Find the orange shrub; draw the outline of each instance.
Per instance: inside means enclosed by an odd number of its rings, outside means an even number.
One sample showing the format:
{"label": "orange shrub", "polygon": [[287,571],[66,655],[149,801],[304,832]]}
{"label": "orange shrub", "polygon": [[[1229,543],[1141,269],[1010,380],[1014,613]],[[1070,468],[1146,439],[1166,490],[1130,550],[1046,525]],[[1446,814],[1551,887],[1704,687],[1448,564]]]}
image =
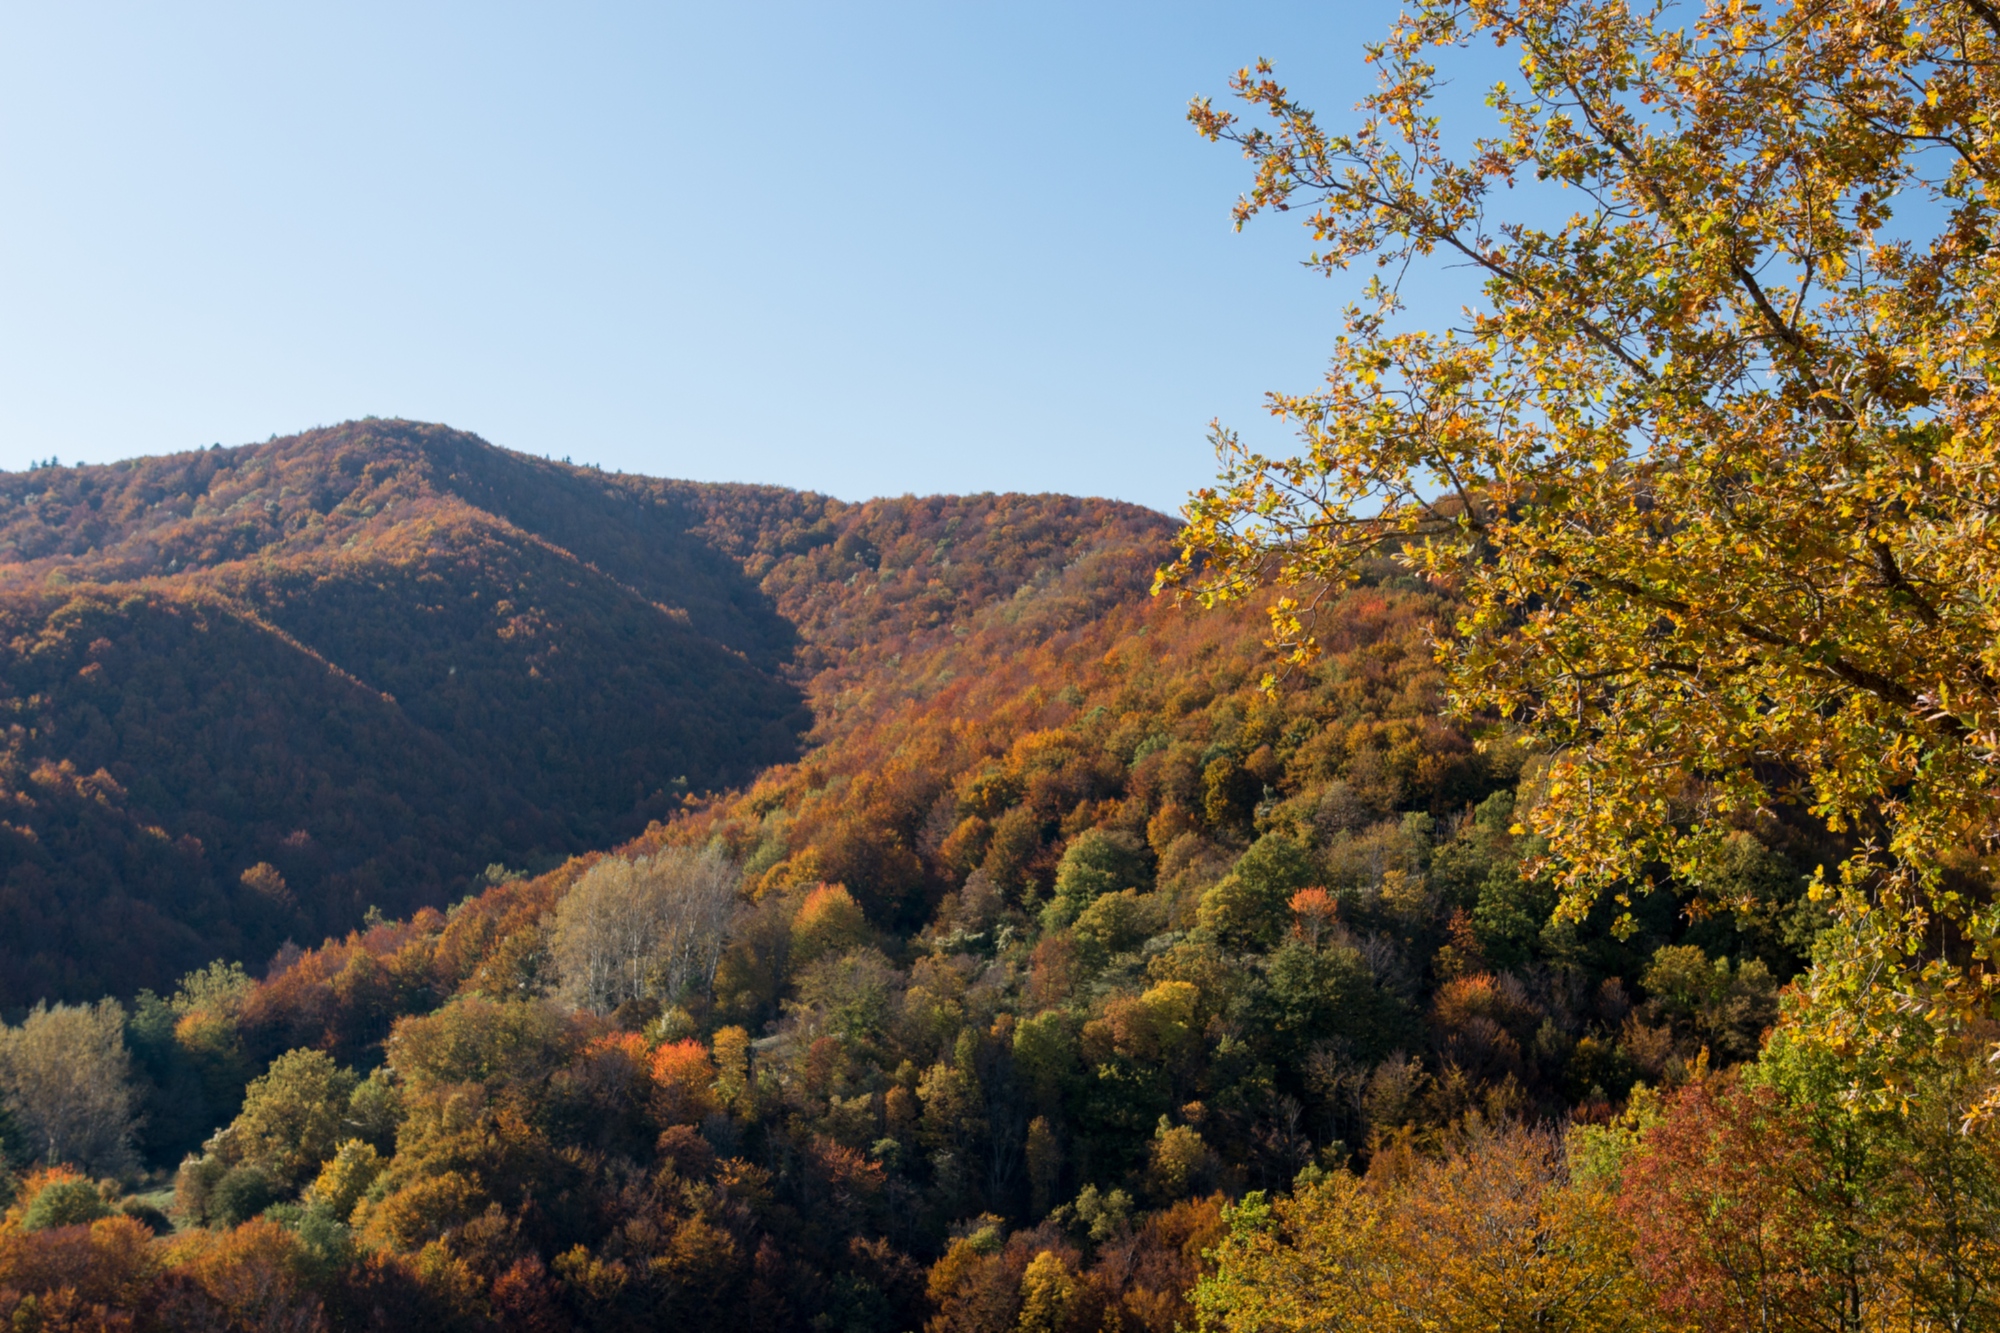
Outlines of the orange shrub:
{"label": "orange shrub", "polygon": [[1316,948],[1323,935],[1331,929],[1337,916],[1337,902],[1324,887],[1311,887],[1301,890],[1292,896],[1288,905],[1295,918],[1294,930]]}
{"label": "orange shrub", "polygon": [[82,1303],[114,1307],[128,1306],[137,1299],[159,1268],[159,1251],[152,1244],[152,1230],[134,1219],[120,1216],[100,1219],[90,1224],[27,1232],[10,1228],[0,1233],[0,1288],[27,1294],[45,1294],[67,1290]]}
{"label": "orange shrub", "polygon": [[795,965],[802,965],[820,957],[835,955],[863,942],[867,935],[866,919],[860,906],[844,885],[821,883],[808,892],[792,923],[792,955]]}
{"label": "orange shrub", "polygon": [[653,1103],[656,1117],[669,1124],[693,1124],[715,1109],[714,1085],[716,1070],[707,1047],[699,1040],[689,1039],[661,1045],[651,1056],[651,1069],[655,1092]]}
{"label": "orange shrub", "polygon": [[220,1310],[231,1327],[296,1329],[303,1333],[326,1328],[320,1301],[303,1280],[308,1260],[294,1235],[269,1219],[259,1218],[227,1231],[194,1230],[178,1237],[166,1247],[175,1275],[192,1280]]}

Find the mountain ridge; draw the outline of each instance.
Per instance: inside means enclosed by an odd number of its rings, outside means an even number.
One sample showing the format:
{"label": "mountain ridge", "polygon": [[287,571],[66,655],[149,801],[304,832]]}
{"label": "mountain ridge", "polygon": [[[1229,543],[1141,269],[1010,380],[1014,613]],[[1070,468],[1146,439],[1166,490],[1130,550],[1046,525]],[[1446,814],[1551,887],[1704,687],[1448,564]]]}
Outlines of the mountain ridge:
{"label": "mountain ridge", "polygon": [[[1132,505],[1049,496],[902,497],[852,504],[807,492],[609,474],[512,453],[443,426],[367,420],[255,445],[0,476],[0,714],[8,721],[0,778],[12,806],[0,829],[0,927],[0,1006],[157,986],[216,955],[256,962],[285,940],[343,932],[371,906],[398,915],[463,894],[490,862],[534,869],[633,837],[696,791],[730,789],[799,754],[808,736],[829,723],[828,703],[865,663],[949,633],[969,615],[1091,551],[1116,547],[1136,574],[1163,553],[1168,520]],[[1118,595],[1143,594],[1135,575]]]}

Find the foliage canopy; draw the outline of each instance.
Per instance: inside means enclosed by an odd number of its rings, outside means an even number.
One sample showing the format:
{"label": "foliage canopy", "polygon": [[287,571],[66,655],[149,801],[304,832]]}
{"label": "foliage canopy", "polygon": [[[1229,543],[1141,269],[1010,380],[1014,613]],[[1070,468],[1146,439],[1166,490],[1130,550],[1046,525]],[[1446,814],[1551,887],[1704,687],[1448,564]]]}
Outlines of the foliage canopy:
{"label": "foliage canopy", "polygon": [[[1664,876],[1716,884],[1730,834],[1776,806],[1804,807],[1847,841],[1836,883],[1855,946],[1831,952],[1817,980],[1846,1039],[1930,1040],[1988,1012],[2000,918],[1992,888],[2000,833],[2000,606],[2000,447],[1995,400],[2000,253],[1991,247],[2000,180],[2000,13],[1982,0],[1689,5],[1598,0],[1436,0],[1414,6],[1370,56],[1381,76],[1352,133],[1330,132],[1260,64],[1233,84],[1268,127],[1198,100],[1190,114],[1201,133],[1242,146],[1257,174],[1236,215],[1305,207],[1320,269],[1376,267],[1319,391],[1271,400],[1300,429],[1304,453],[1267,459],[1219,431],[1224,477],[1192,502],[1182,555],[1162,579],[1215,603],[1276,583],[1275,636],[1300,661],[1314,654],[1313,606],[1384,547],[1464,600],[1440,647],[1458,710],[1519,718],[1551,757],[1541,798],[1522,822],[1543,837],[1571,919],[1608,887],[1626,896]],[[1488,94],[1498,127],[1456,153],[1435,105],[1445,62],[1478,42],[1504,47],[1520,68]],[[1445,259],[1481,279],[1460,328],[1411,332],[1399,322],[1401,274]]]}

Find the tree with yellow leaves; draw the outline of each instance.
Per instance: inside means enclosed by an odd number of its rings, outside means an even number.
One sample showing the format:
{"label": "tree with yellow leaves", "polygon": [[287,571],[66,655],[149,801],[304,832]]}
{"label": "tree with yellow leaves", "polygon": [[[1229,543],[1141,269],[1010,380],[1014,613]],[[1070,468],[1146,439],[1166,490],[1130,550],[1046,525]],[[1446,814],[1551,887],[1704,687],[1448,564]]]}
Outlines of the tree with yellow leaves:
{"label": "tree with yellow leaves", "polygon": [[[1947,1039],[1990,1010],[2000,915],[1993,888],[2000,837],[2000,429],[2000,247],[2000,10],[1986,0],[1708,0],[1423,0],[1368,54],[1381,76],[1351,133],[1331,132],[1260,63],[1233,83],[1268,128],[1199,100],[1190,116],[1203,135],[1240,145],[1257,174],[1236,215],[1304,208],[1323,270],[1375,267],[1320,390],[1271,400],[1300,430],[1302,453],[1265,458],[1218,429],[1224,477],[1190,502],[1182,555],[1161,581],[1214,604],[1274,589],[1274,641],[1299,662],[1314,656],[1312,609],[1385,552],[1460,595],[1463,613],[1439,643],[1457,710],[1516,718],[1548,757],[1541,798],[1522,823],[1546,839],[1565,914],[1578,918],[1605,891],[1627,899],[1663,873],[1703,886],[1732,831],[1779,805],[1811,812],[1851,850],[1815,891],[1839,895],[1850,939],[1814,975],[1829,1035],[1861,1047],[1920,1031]],[[1499,45],[1519,67],[1488,94],[1496,126],[1455,154],[1436,109],[1443,62],[1477,43]],[[1408,271],[1445,261],[1479,276],[1459,328],[1405,329],[1397,284]]]}
{"label": "tree with yellow leaves", "polygon": [[1199,1282],[1193,1295],[1203,1333],[1264,1333],[1354,1326],[1386,1333],[1441,1333],[1527,1329],[1583,1333],[1666,1329],[1630,1259],[1629,1234],[1618,1218],[1609,1184],[1571,1180],[1562,1140],[1546,1131],[1475,1127],[1466,1144],[1438,1159],[1384,1153],[1365,1178],[1342,1171],[1304,1182],[1291,1196],[1272,1202],[1255,1192],[1225,1214],[1230,1232],[1211,1253],[1217,1270]]}

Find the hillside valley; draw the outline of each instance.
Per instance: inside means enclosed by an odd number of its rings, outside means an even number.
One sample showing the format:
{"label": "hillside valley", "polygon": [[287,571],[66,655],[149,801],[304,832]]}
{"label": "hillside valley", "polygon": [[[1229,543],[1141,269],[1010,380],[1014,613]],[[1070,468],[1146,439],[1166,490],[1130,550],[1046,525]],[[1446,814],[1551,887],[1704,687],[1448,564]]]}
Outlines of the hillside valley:
{"label": "hillside valley", "polygon": [[1650,1311],[1631,1235],[1648,1220],[1659,1263],[1698,1262],[1733,1218],[1683,1210],[1684,1190],[1732,1190],[1746,1161],[1815,1229],[1840,1205],[1810,1193],[1828,1136],[1859,1124],[1843,1168],[1879,1209],[1841,1223],[1870,1262],[1998,1232],[2000,1170],[1956,1125],[1952,1068],[1926,1065],[1910,1114],[1853,1120],[1823,1090],[1853,1076],[1785,1039],[1779,1017],[1838,924],[1807,878],[1842,851],[1821,825],[1779,806],[1740,821],[1703,892],[1677,878],[1564,917],[1530,826],[1550,787],[1546,759],[1507,718],[1452,713],[1436,637],[1460,606],[1393,559],[1372,559],[1326,601],[1316,661],[1277,671],[1259,601],[1208,611],[1149,593],[1174,531],[1158,513],[1063,495],[896,498],[851,505],[801,492],[621,477],[515,455],[438,426],[368,421],[246,448],[8,477],[0,485],[6,736],[0,1095],[0,1311],[22,1328],[703,1329],[960,1333],[1171,1333],[1196,1325],[1203,1293],[1271,1255],[1274,1290],[1351,1234],[1374,1237],[1361,1259],[1407,1274],[1556,1254],[1556,1277]]}
{"label": "hillside valley", "polygon": [[[325,401],[457,403],[581,458],[835,484],[846,494],[603,472],[432,422],[370,417],[249,444],[0,474],[0,1333],[2000,1333],[2000,0],[1664,5],[1421,1],[1385,9],[825,6],[786,12],[545,6],[474,26],[383,7],[263,7],[252,22],[18,5],[7,139],[11,441],[108,457],[173,421],[313,418]],[[1172,509],[1061,493],[900,494],[914,479],[1100,490]],[[1223,194],[1161,133],[1175,108],[1237,179]],[[1182,470],[1204,417],[1214,468]],[[1273,241],[1301,262],[1266,284]]]}
{"label": "hillside valley", "polygon": [[0,705],[7,723],[0,782],[0,1008],[158,987],[219,956],[261,966],[281,944],[348,930],[371,908],[394,917],[463,896],[488,866],[537,870],[634,836],[696,794],[743,784],[836,721],[843,681],[1049,572],[1105,550],[1135,557],[1118,596],[1138,596],[1168,531],[1164,518],[1129,506],[1017,495],[846,503],[807,493],[617,476],[511,453],[442,427],[372,420],[249,446],[85,467],[47,467],[0,478]]}

